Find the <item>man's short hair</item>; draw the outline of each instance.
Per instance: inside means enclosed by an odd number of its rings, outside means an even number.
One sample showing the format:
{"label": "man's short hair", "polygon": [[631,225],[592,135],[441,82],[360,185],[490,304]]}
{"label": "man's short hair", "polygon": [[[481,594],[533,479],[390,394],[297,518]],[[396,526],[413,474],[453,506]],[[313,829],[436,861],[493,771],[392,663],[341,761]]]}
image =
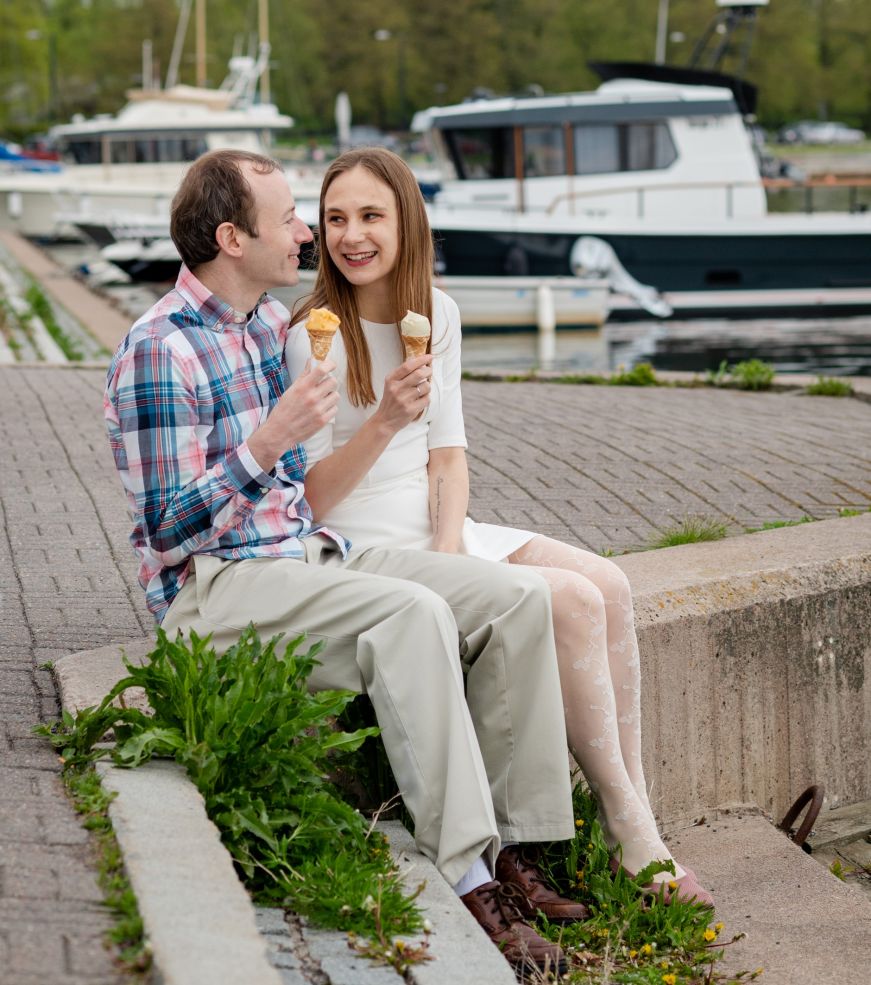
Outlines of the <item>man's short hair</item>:
{"label": "man's short hair", "polygon": [[189,168],[172,202],[170,230],[172,239],[182,259],[190,270],[214,259],[219,251],[215,236],[217,228],[224,222],[229,222],[249,235],[257,236],[254,195],[243,171],[243,166],[247,165],[257,174],[268,174],[282,168],[275,160],[258,154],[235,150],[217,150],[201,156]]}

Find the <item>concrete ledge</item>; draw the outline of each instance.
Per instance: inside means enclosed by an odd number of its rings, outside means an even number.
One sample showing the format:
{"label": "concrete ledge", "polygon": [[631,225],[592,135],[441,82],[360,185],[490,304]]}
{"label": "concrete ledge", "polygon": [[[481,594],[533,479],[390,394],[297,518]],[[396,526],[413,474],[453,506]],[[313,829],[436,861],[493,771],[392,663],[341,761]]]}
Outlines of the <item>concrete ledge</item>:
{"label": "concrete ledge", "polygon": [[381,822],[379,829],[388,837],[392,853],[404,875],[405,885],[413,892],[422,881],[426,884],[418,900],[425,917],[429,918],[435,930],[430,939],[430,952],[436,960],[419,965],[412,965],[407,976],[414,985],[516,985],[516,979],[510,966],[431,862],[417,850],[412,836],[400,822]]}
{"label": "concrete ledge", "polygon": [[[57,684],[62,707],[74,713],[88,707],[98,705],[117,683],[127,675],[123,660],[125,656],[132,663],[143,664],[146,656],[155,647],[155,639],[146,637],[119,644],[112,644],[95,649],[66,655],[53,663],[52,670]],[[146,710],[148,705],[141,688],[132,688],[124,694],[128,706]]]}
{"label": "concrete ledge", "polygon": [[656,810],[666,822],[681,820],[721,803],[756,803],[779,818],[803,789],[813,782],[825,784],[829,806],[871,799],[871,515],[866,514],[616,558],[632,584],[642,659],[643,742],[648,782]]}
{"label": "concrete ledge", "polygon": [[153,952],[157,983],[169,985],[281,985],[280,975],[269,963],[266,944],[257,930],[252,903],[234,870],[231,858],[221,843],[217,829],[206,817],[203,800],[180,766],[166,761],[155,761],[133,770],[122,770],[104,763],[97,765],[105,788],[118,794],[108,809]]}

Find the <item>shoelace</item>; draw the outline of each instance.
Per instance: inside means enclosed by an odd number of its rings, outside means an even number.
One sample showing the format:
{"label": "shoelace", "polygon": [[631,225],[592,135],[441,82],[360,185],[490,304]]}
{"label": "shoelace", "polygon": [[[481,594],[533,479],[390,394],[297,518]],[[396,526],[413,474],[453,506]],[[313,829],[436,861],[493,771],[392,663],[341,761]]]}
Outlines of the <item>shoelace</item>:
{"label": "shoelace", "polygon": [[524,922],[521,906],[526,904],[526,897],[522,890],[514,884],[508,883],[498,885],[486,891],[485,900],[495,903],[502,917],[509,925],[517,921]]}
{"label": "shoelace", "polygon": [[546,887],[547,885],[538,866],[541,854],[539,849],[535,848],[529,848],[524,846],[519,851],[517,855],[518,864],[523,867],[524,872],[529,876],[530,880]]}

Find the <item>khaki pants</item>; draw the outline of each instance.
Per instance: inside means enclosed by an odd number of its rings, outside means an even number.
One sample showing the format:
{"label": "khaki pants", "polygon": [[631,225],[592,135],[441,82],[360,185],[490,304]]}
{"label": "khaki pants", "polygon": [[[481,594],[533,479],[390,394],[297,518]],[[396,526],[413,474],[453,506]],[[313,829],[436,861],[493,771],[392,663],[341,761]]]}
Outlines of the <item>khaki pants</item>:
{"label": "khaki pants", "polygon": [[281,632],[290,638],[304,631],[310,642],[327,641],[310,681],[312,689],[345,688],[369,694],[397,784],[414,822],[416,843],[453,885],[483,853],[492,863],[502,841],[558,840],[572,837],[573,825],[564,717],[553,639],[549,591],[544,579],[524,568],[426,551],[370,549],[343,562],[324,537],[306,538],[307,560],[272,558],[228,561],[205,555],[195,556],[193,570],[162,623],[171,637],[177,630],[211,634],[218,649],[230,647],[251,621],[264,639]]}

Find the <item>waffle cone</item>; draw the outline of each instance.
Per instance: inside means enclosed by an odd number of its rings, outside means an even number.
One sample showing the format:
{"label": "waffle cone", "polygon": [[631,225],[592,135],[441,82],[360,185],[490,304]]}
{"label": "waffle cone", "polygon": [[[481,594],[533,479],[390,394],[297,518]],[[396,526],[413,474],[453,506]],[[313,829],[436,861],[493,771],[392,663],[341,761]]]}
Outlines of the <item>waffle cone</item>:
{"label": "waffle cone", "polygon": [[402,338],[406,358],[422,355],[426,353],[427,347],[429,340],[429,336],[413,336],[403,335]]}
{"label": "waffle cone", "polygon": [[310,341],[311,349],[313,358],[319,361],[325,360],[329,353],[336,330],[322,331],[307,329]]}

